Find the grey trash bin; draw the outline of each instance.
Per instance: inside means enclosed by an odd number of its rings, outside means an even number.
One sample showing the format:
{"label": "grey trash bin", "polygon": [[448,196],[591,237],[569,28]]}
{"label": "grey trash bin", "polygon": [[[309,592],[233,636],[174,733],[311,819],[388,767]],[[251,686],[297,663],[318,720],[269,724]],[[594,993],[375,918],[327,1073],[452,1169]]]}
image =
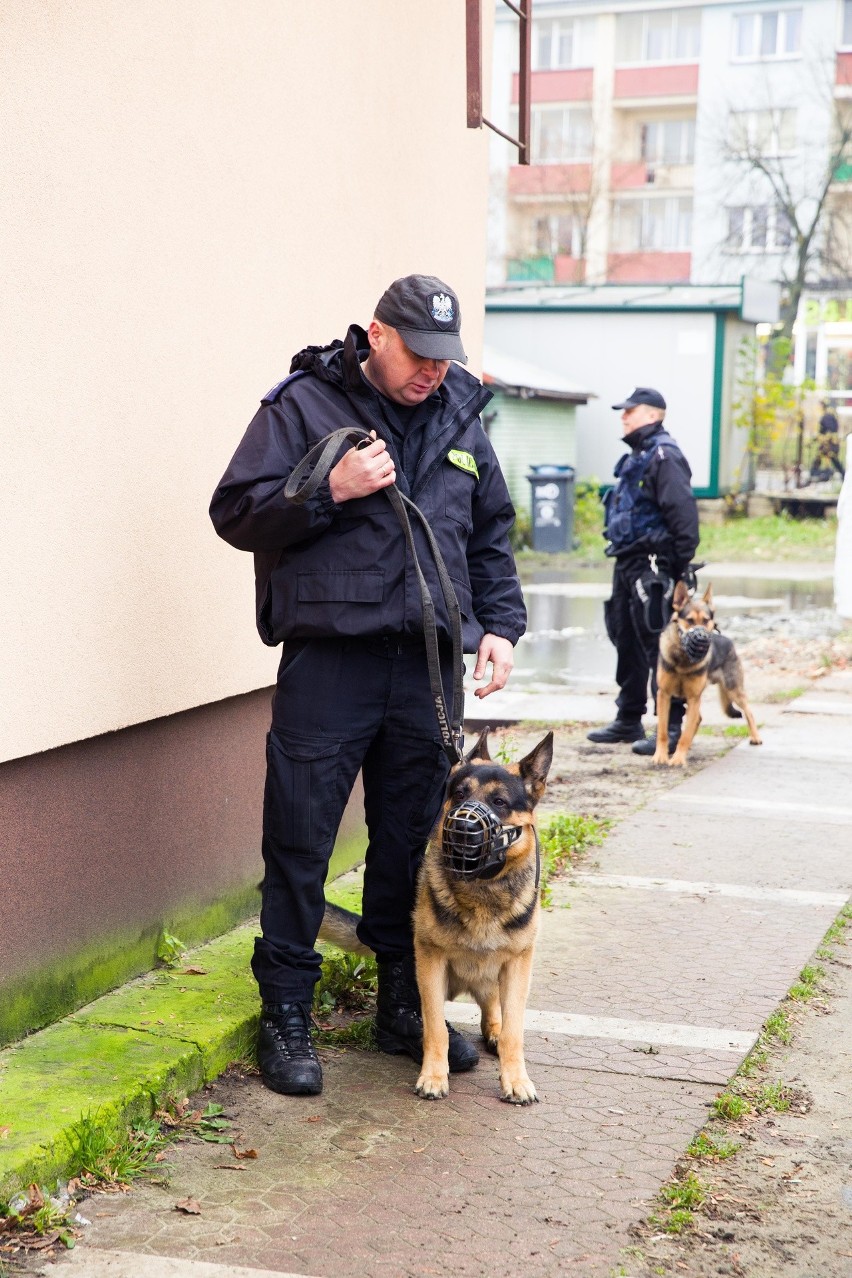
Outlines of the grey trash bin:
{"label": "grey trash bin", "polygon": [[566,465],[537,465],[532,467],[527,477],[531,487],[532,519],[532,541],[534,550],[554,553],[573,549],[574,499],[574,468]]}

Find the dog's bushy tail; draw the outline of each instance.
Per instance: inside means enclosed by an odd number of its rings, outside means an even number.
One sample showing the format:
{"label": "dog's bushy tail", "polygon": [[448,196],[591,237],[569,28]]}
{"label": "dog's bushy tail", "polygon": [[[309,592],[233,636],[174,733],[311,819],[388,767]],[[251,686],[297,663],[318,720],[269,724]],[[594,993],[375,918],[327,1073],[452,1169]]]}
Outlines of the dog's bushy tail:
{"label": "dog's bushy tail", "polygon": [[324,915],[319,934],[321,939],[349,952],[372,957],[373,951],[358,938],[356,928],[362,916],[326,901]]}

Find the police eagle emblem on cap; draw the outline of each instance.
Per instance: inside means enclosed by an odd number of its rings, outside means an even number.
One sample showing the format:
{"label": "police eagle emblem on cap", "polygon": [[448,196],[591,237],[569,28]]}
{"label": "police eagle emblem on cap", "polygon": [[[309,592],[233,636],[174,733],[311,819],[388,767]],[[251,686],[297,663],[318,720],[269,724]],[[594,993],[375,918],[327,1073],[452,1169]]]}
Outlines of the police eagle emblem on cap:
{"label": "police eagle emblem on cap", "polygon": [[442,292],[432,297],[431,315],[439,323],[453,323],[453,299],[446,294]]}

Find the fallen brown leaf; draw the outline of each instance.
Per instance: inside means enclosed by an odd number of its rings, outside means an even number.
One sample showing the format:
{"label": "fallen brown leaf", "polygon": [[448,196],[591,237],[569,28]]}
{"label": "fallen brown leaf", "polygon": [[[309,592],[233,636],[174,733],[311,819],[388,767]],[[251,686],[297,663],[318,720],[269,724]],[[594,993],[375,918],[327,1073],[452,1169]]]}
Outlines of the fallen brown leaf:
{"label": "fallen brown leaf", "polygon": [[0,1139],[4,1139],[8,1138],[11,1128],[8,1126],[0,1126]]}
{"label": "fallen brown leaf", "polygon": [[236,1159],[255,1159],[259,1156],[257,1150],[251,1148],[243,1150],[238,1149],[236,1145],[232,1143],[231,1148]]}
{"label": "fallen brown leaf", "polygon": [[49,1234],[40,1237],[33,1241],[28,1241],[26,1245],[28,1250],[41,1250],[52,1246],[60,1237],[59,1231],[54,1231]]}
{"label": "fallen brown leaf", "polygon": [[175,1209],[186,1214],[201,1214],[201,1208],[197,1200],[188,1197],[178,1201],[175,1205]]}
{"label": "fallen brown leaf", "polygon": [[314,1115],[309,1117],[304,1121],[311,1123],[322,1121],[322,1115]]}
{"label": "fallen brown leaf", "polygon": [[202,976],[208,974],[208,970],[197,966],[191,966],[182,970],[181,974],[188,975],[195,975]]}
{"label": "fallen brown leaf", "polygon": [[237,1164],[216,1164],[213,1169],[238,1171],[242,1172],[247,1170],[245,1167]]}

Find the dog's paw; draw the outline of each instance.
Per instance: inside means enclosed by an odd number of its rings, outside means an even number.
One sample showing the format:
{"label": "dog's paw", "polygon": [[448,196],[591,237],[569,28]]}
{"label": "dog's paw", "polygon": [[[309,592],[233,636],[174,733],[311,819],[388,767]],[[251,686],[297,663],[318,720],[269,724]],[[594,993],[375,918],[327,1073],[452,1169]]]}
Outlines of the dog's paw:
{"label": "dog's paw", "polygon": [[501,1076],[502,1099],[507,1102],[513,1104],[527,1105],[539,1101],[533,1082],[525,1075],[512,1079]]}
{"label": "dog's paw", "polygon": [[418,1079],[415,1088],[417,1095],[424,1099],[436,1100],[446,1097],[449,1092],[449,1083],[448,1074],[428,1073],[424,1071]]}
{"label": "dog's paw", "polygon": [[485,1047],[491,1054],[498,1055],[498,1045],[501,1026],[492,1024],[487,1024],[483,1022],[481,1025],[481,1032]]}
{"label": "dog's paw", "polygon": [[657,766],[664,765],[668,765],[671,761],[668,752],[667,746],[662,749],[657,749],[652,759],[652,763]]}
{"label": "dog's paw", "polygon": [[676,750],[674,754],[667,760],[669,766],[674,767],[685,767],[687,762],[687,755],[679,750]]}

